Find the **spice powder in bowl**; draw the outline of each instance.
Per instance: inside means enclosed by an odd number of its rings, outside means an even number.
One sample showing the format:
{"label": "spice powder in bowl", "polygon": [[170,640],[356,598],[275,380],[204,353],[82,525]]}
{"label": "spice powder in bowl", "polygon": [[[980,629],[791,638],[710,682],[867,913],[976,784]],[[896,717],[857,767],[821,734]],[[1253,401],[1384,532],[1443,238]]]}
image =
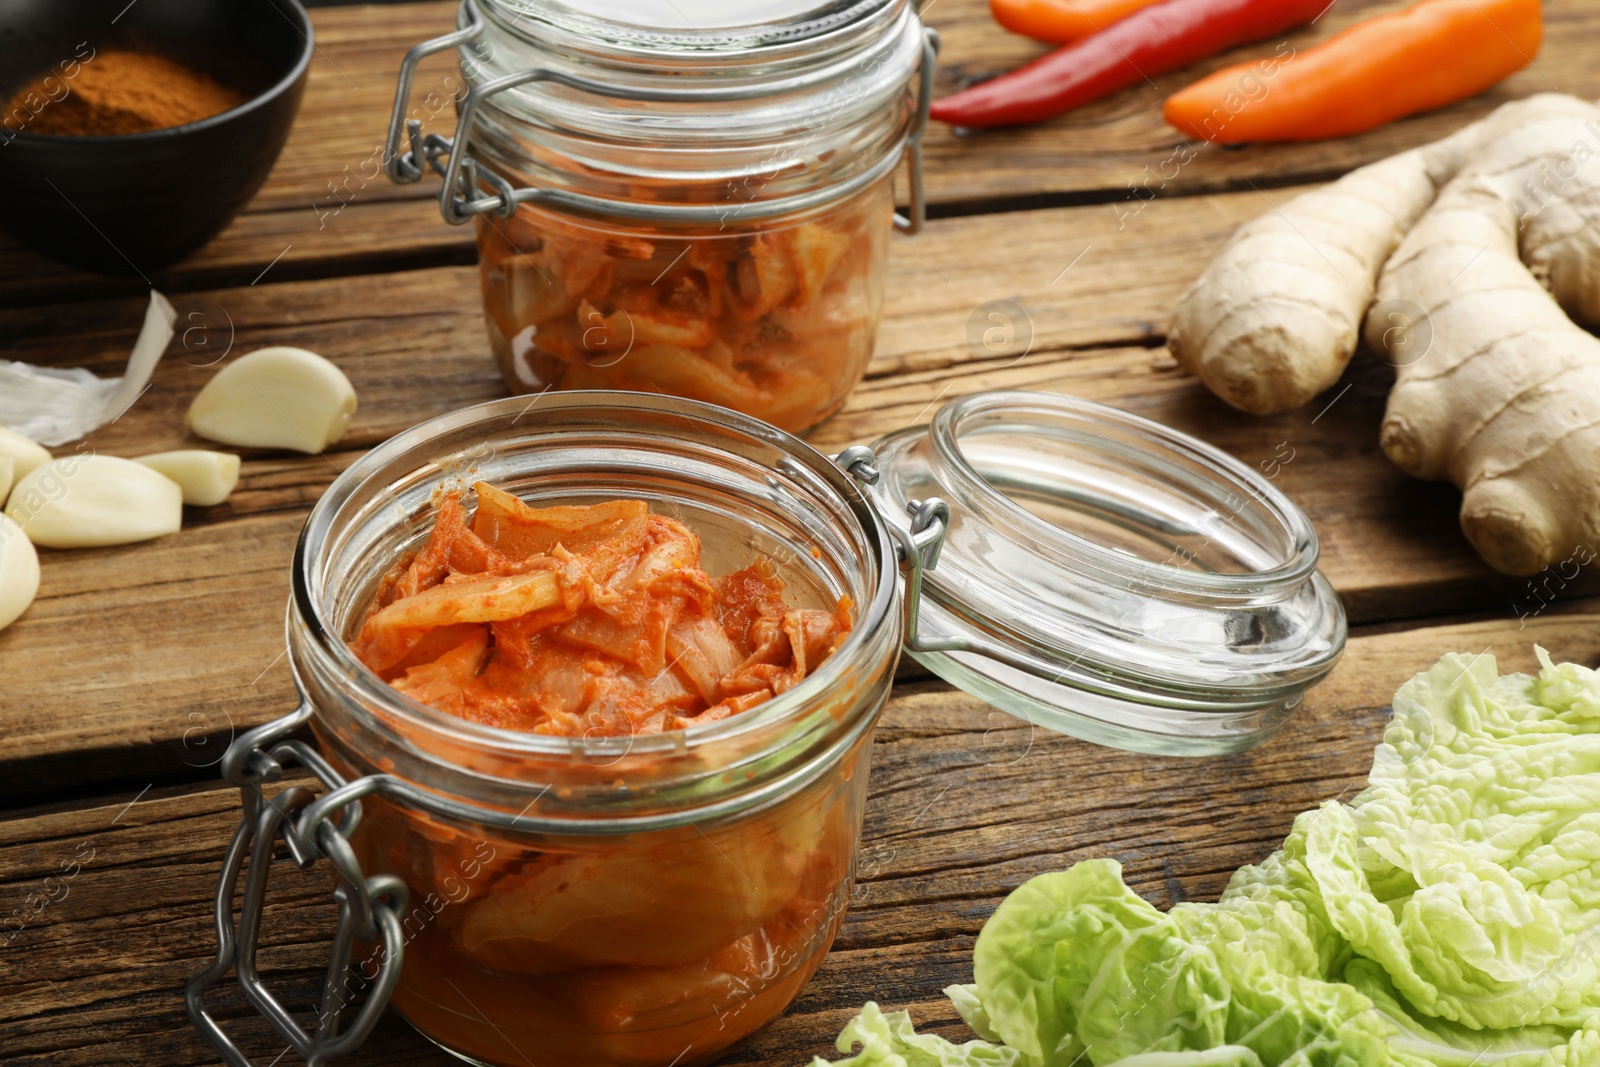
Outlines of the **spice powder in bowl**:
{"label": "spice powder in bowl", "polygon": [[[245,102],[248,95],[205,74],[157,54],[122,49],[102,51],[81,65],[75,77],[69,81],[47,71],[15,93],[6,106],[7,113],[20,109],[37,113],[27,132],[53,136],[111,136],[155,131],[193,123],[235,108]],[[48,107],[32,106],[44,100],[52,101]]]}

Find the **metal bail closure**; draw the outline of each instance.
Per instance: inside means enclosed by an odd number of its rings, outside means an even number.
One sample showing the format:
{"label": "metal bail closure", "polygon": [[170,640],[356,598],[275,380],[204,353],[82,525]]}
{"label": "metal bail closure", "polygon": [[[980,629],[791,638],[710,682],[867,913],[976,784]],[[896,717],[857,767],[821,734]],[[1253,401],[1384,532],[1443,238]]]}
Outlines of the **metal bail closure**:
{"label": "metal bail closure", "polygon": [[[925,575],[937,566],[951,523],[950,506],[938,496],[924,500],[912,499],[905,501],[904,511],[909,518],[885,522],[894,539],[903,577],[904,648],[913,653],[968,652],[991,656],[1016,666],[1025,662],[1002,647],[993,647],[953,636],[941,636],[922,631],[921,622]],[[856,444],[846,449],[835,458],[835,463],[865,486],[876,487],[881,479],[874,449]],[[876,497],[870,496],[876,509],[880,504]]]}
{"label": "metal bail closure", "polygon": [[[659,224],[716,225],[788,215],[860,193],[894,168],[904,155],[909,164],[909,216],[896,211],[892,223],[901,233],[916,234],[926,219],[922,141],[929,117],[939,36],[932,28],[924,28],[917,108],[902,152],[893,152],[848,181],[793,195],[762,200],[736,200],[707,204],[640,203],[596,197],[560,189],[516,187],[457,148],[466,145],[483,102],[501,92],[535,82],[549,82],[601,97],[638,102],[709,103],[750,99],[750,89],[735,79],[733,84],[692,88],[658,88],[612,85],[560,71],[534,67],[483,82],[470,89],[461,104],[454,138],[422,132],[422,121],[404,117],[419,62],[427,56],[474,43],[482,37],[486,24],[474,0],[462,0],[466,26],[412,47],[402,61],[385,147],[385,172],[394,184],[419,182],[426,166],[444,179],[438,196],[441,215],[450,225],[462,225],[478,215],[494,214],[510,219],[520,203],[533,202],[559,209]],[[402,133],[410,149],[402,151]],[[491,195],[479,195],[486,185]]]}
{"label": "metal bail closure", "polygon": [[893,214],[895,228],[906,235],[914,235],[922,229],[926,219],[922,141],[930,116],[935,68],[941,40],[937,31],[930,27],[924,29],[923,55],[919,71],[918,111],[907,139],[906,147],[909,175],[909,218],[898,211]]}
{"label": "metal bail closure", "polygon": [[[895,541],[903,580],[902,599],[904,647],[912,652],[930,652],[969,648],[965,643],[924,635],[920,629],[920,616],[925,572],[937,566],[950,522],[950,509],[944,500],[935,498],[907,501],[909,524],[904,528],[898,523],[886,524]],[[881,478],[873,449],[858,445],[847,448],[835,458],[835,463],[864,485],[873,487]]]}
{"label": "metal bail closure", "polygon": [[[240,787],[245,814],[225,857],[215,899],[216,957],[186,983],[185,1006],[190,1019],[231,1067],[254,1067],[205,1006],[204,993],[233,968],[246,999],[311,1067],[350,1052],[365,1040],[383,1011],[399,977],[404,947],[401,917],[409,906],[407,886],[391,875],[364,878],[348,839],[360,819],[359,797],[368,778],[348,784],[310,745],[285,739],[309,720],[312,708],[304,704],[293,713],[239,737],[223,759],[224,777]],[[327,858],[341,877],[334,893],[340,912],[314,1026],[304,1029],[267,988],[258,972],[256,955],[269,874],[280,837],[298,866],[309,869],[320,858]],[[294,785],[267,799],[261,785],[281,779],[286,763],[306,765],[331,790],[319,801],[309,789]],[[371,975],[364,966],[351,969],[356,939],[382,944]],[[358,974],[371,988],[353,1018],[346,1019]],[[247,853],[250,858],[236,923],[233,904]]]}

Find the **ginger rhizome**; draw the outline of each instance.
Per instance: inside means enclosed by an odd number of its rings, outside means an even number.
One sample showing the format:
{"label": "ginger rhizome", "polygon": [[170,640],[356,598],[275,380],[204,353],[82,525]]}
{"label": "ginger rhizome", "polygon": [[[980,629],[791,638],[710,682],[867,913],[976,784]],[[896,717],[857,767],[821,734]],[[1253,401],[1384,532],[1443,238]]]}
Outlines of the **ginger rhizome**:
{"label": "ginger rhizome", "polygon": [[1448,479],[1463,490],[1462,527],[1488,564],[1508,574],[1530,574],[1600,541],[1600,342],[1575,323],[1600,322],[1600,108],[1572,97],[1547,94],[1512,103],[1439,142],[1380,161],[1299,197],[1240,228],[1180,301],[1168,337],[1173,356],[1225,401],[1247,412],[1267,414],[1296,408],[1338,381],[1364,325],[1367,344],[1396,367],[1397,378],[1380,435],[1385,454],[1417,478]]}

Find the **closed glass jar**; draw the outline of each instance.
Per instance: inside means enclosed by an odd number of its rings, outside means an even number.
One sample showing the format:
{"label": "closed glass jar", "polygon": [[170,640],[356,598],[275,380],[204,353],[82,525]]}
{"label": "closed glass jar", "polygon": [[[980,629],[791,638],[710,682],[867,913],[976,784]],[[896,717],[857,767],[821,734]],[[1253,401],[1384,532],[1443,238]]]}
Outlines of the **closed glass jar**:
{"label": "closed glass jar", "polygon": [[608,387],[670,394],[737,409],[792,432],[807,429],[836,411],[866,370],[882,310],[888,241],[895,227],[892,176],[908,142],[920,137],[926,100],[914,84],[920,66],[931,68],[931,48],[909,0],[777,0],[763,5],[693,0],[628,0],[599,12],[556,0],[469,0],[460,12],[462,73],[475,94],[462,109],[455,143],[471,161],[459,180],[478,200],[442,204],[450,221],[475,220],[486,323],[491,347],[512,391]]}
{"label": "closed glass jar", "polygon": [[[362,458],[320,504],[300,546],[290,632],[291,657],[322,753],[345,779],[384,774],[464,808],[440,810],[380,791],[366,798],[352,843],[365,875],[396,875],[408,888],[402,970],[390,1002],[425,1036],[458,1055],[490,1065],[665,1065],[708,1061],[784,1010],[825,956],[848,904],[865,797],[870,733],[888,692],[901,641],[892,547],[849,477],[818,454],[787,453],[747,423],[708,424],[614,395],[612,404],[568,405],[552,397],[530,414],[525,401],[510,400],[432,422]],[[842,647],[810,677],[760,707],[708,726],[659,735],[559,738],[491,729],[412,702],[362,667],[347,645],[382,574],[430,530],[435,491],[484,479],[537,505],[640,498],[699,533],[709,574],[728,573],[763,555],[775,561],[795,600],[853,600],[858,620]]]}

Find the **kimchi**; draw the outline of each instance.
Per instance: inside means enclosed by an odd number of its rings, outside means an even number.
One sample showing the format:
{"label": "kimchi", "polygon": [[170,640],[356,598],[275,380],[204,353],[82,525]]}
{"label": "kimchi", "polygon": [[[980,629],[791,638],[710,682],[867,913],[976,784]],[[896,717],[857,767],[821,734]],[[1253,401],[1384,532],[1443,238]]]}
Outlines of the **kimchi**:
{"label": "kimchi", "polygon": [[608,230],[524,206],[511,220],[481,215],[478,225],[481,281],[490,339],[508,385],[518,393],[553,388],[616,389],[665,393],[727,406],[791,431],[806,430],[837,410],[866,371],[881,314],[892,199],[886,181],[804,221],[783,221],[758,230],[713,230],[702,235]]}
{"label": "kimchi", "polygon": [[[801,777],[774,800],[727,812],[685,815],[654,777],[680,748],[597,768],[663,808],[640,826],[625,819],[614,832],[562,832],[560,817],[540,823],[539,792],[510,828],[445,819],[369,795],[353,844],[364,870],[396,875],[408,886],[404,962],[392,1003],[420,1030],[476,1063],[523,1067],[532,1053],[542,1067],[690,1067],[714,1058],[784,1009],[821,962],[845,913],[864,800],[866,733],[857,733],[846,747],[827,756],[827,772]],[[674,731],[743,714],[802,682],[840,648],[852,628],[850,601],[827,607],[790,605],[777,567],[761,556],[729,574],[711,575],[701,565],[701,542],[689,527],[634,500],[538,508],[480,481],[471,514],[460,496],[444,495],[425,543],[386,572],[352,645],[360,659],[394,688],[440,711],[492,727],[565,737],[634,736]],[[376,957],[362,956],[362,974],[375,975]],[[851,683],[842,681],[835,699],[848,701]]]}
{"label": "kimchi", "polygon": [[647,735],[709,723],[749,710],[794,686],[829,658],[851,629],[851,602],[842,599],[829,610],[792,607],[784,599],[785,585],[772,561],[760,557],[734,573],[714,578],[700,567],[701,541],[688,527],[633,500],[539,508],[481,481],[471,519],[459,497],[444,497],[425,545],[386,574],[353,645],[360,660],[392,686],[419,702],[474,722],[506,729],[565,736]]}

